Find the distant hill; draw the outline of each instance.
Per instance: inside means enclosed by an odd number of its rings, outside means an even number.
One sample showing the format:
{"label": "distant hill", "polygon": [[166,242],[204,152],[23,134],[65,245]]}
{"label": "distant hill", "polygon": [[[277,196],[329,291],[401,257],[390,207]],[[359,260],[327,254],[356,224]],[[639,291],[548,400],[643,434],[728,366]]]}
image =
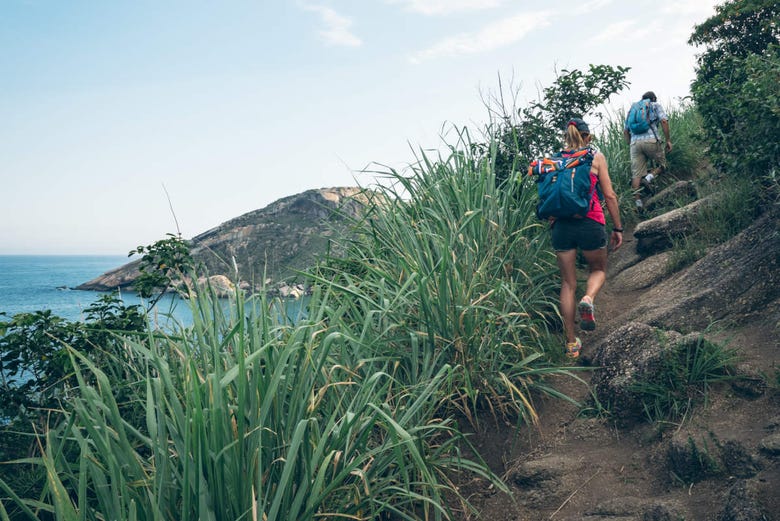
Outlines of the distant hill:
{"label": "distant hill", "polygon": [[[334,234],[347,233],[348,221],[344,216],[357,217],[368,200],[369,193],[358,187],[336,187],[310,190],[275,201],[266,207],[246,213],[194,237],[190,242],[193,258],[206,266],[210,275],[234,275],[234,261],[241,279],[257,287],[266,279],[272,284],[294,277],[296,271],[305,269],[313,265],[317,256],[326,251],[330,237]],[[138,275],[139,259],[117,268],[80,285],[75,289],[100,291],[130,287]]]}

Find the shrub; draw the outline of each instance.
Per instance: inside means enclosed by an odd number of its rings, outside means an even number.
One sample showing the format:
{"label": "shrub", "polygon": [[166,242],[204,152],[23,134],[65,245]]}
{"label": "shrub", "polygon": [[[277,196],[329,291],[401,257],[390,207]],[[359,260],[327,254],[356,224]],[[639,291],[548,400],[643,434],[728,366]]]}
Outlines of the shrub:
{"label": "shrub", "polygon": [[780,153],[780,112],[780,4],[773,0],[732,0],[716,6],[716,14],[696,27],[689,40],[690,44],[705,47],[704,51],[698,58],[696,77],[692,85],[693,97],[704,119],[704,128],[711,145],[711,154],[717,166],[723,170],[749,175],[755,183],[761,182],[762,178],[777,168],[775,162]]}

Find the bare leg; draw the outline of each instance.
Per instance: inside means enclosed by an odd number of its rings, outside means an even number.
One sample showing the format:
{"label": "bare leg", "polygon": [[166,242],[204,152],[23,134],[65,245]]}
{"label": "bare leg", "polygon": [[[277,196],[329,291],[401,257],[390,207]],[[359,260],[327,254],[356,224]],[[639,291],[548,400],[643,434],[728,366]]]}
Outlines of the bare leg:
{"label": "bare leg", "polygon": [[572,343],[576,340],[575,331],[575,302],[577,282],[576,273],[576,250],[570,250],[562,252],[556,252],[556,255],[561,276],[560,307],[566,338],[568,343]]}
{"label": "bare leg", "polygon": [[605,274],[607,263],[607,249],[603,248],[598,250],[582,251],[589,267],[589,272],[587,280],[585,295],[593,301],[605,282],[606,278]]}
{"label": "bare leg", "polygon": [[631,186],[632,192],[634,195],[635,200],[641,198],[640,187],[641,178],[639,177],[632,177],[631,182]]}

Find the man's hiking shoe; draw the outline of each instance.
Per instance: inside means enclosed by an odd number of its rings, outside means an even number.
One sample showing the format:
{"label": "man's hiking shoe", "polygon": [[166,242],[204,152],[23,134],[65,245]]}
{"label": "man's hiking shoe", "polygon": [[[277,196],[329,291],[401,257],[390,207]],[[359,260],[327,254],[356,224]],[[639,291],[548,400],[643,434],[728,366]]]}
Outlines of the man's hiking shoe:
{"label": "man's hiking shoe", "polygon": [[579,354],[582,347],[581,340],[576,337],[575,342],[567,343],[565,350],[567,358],[578,358]]}
{"label": "man's hiking shoe", "polygon": [[642,187],[644,187],[645,191],[651,194],[655,194],[655,187],[652,182],[655,177],[652,173],[648,173],[648,174],[640,179],[640,183]]}
{"label": "man's hiking shoe", "polygon": [[583,298],[578,305],[578,309],[580,316],[580,328],[583,330],[590,331],[595,330],[594,306],[590,299]]}

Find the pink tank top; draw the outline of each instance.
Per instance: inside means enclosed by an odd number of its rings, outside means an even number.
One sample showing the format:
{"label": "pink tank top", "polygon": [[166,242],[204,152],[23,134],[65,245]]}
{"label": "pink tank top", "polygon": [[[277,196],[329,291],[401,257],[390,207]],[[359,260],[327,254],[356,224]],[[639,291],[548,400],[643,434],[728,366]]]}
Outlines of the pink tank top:
{"label": "pink tank top", "polygon": [[606,221],[601,202],[599,198],[599,192],[596,186],[598,182],[598,176],[591,171],[591,184],[592,198],[590,208],[585,217],[593,220],[605,226]]}

